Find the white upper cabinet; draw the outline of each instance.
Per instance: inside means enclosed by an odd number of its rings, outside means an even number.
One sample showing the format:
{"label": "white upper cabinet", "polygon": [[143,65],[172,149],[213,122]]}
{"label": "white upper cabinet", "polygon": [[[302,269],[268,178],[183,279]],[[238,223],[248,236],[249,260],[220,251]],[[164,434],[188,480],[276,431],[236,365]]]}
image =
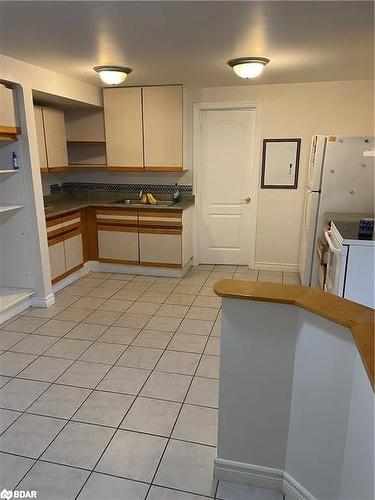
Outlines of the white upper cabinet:
{"label": "white upper cabinet", "polygon": [[167,86],[120,88],[109,88],[103,90],[107,160],[108,167],[113,170],[122,170],[135,171],[139,170],[154,171],[183,171],[183,90],[181,85]]}
{"label": "white upper cabinet", "polygon": [[107,164],[110,169],[133,170],[143,170],[143,142],[142,119],[142,101],[141,88],[124,88],[104,89],[103,93],[107,159]]}
{"label": "white upper cabinet", "polygon": [[13,90],[1,84],[0,85],[0,127],[5,127],[14,128],[18,127],[16,113],[16,106],[15,106]]}
{"label": "white upper cabinet", "polygon": [[64,111],[56,109],[35,106],[34,109],[38,146],[40,166],[42,171],[62,171],[68,169],[68,160],[66,136],[65,126]]}
{"label": "white upper cabinet", "polygon": [[182,143],[183,97],[182,86],[157,86],[143,88],[144,143],[144,161],[146,170],[182,170],[183,166],[182,151]]}

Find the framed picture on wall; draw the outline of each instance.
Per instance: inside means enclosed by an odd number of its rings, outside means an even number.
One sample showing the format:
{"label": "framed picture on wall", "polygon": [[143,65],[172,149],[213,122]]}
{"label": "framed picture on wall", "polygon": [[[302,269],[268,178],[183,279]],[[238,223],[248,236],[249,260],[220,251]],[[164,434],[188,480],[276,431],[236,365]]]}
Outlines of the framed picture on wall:
{"label": "framed picture on wall", "polygon": [[261,182],[261,188],[280,189],[297,189],[298,185],[299,162],[300,154],[301,139],[294,138],[288,139],[263,139],[262,165]]}

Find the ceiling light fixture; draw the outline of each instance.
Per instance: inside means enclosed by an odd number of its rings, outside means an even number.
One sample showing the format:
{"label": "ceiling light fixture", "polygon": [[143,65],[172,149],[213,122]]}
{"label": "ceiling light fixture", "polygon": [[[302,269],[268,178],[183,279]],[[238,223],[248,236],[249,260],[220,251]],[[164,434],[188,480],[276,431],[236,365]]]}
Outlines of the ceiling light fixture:
{"label": "ceiling light fixture", "polygon": [[240,57],[242,58],[231,59],[227,64],[232,67],[234,71],[239,77],[247,79],[252,78],[259,76],[262,72],[264,68],[270,61],[269,59],[260,57]]}
{"label": "ceiling light fixture", "polygon": [[102,81],[107,84],[114,85],[118,85],[124,81],[129,73],[132,71],[130,68],[119,66],[114,66],[105,65],[101,66],[97,66],[93,68],[99,75]]}

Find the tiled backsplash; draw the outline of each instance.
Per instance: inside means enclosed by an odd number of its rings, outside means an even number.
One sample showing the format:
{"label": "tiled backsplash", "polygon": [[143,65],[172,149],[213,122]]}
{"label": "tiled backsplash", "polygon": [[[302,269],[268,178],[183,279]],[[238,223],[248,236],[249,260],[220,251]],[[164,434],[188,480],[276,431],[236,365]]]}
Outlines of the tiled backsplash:
{"label": "tiled backsplash", "polygon": [[[65,182],[60,185],[56,184],[50,185],[51,194],[63,191],[110,191],[119,192],[123,191],[130,192],[138,192],[142,190],[146,192],[169,193],[173,193],[177,187],[173,184],[168,185],[146,184],[122,184],[100,183]],[[178,185],[179,193],[192,194],[192,185]]]}

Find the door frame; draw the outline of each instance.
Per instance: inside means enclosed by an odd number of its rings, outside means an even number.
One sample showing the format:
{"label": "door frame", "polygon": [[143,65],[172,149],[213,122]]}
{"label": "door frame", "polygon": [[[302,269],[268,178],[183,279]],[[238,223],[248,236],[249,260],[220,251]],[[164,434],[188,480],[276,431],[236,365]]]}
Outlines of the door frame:
{"label": "door frame", "polygon": [[250,252],[248,262],[249,267],[254,268],[255,262],[256,236],[257,214],[257,202],[260,174],[261,150],[262,110],[262,101],[240,101],[238,102],[201,102],[193,104],[193,138],[192,145],[193,175],[193,191],[195,195],[194,225],[193,236],[193,265],[198,265],[199,261],[199,227],[200,223],[199,218],[202,192],[200,179],[201,179],[200,168],[201,150],[202,112],[209,110],[241,110],[246,109],[255,111],[254,149],[253,149],[250,167],[251,171],[251,187],[250,191],[251,203],[251,221],[249,229],[250,245]]}

